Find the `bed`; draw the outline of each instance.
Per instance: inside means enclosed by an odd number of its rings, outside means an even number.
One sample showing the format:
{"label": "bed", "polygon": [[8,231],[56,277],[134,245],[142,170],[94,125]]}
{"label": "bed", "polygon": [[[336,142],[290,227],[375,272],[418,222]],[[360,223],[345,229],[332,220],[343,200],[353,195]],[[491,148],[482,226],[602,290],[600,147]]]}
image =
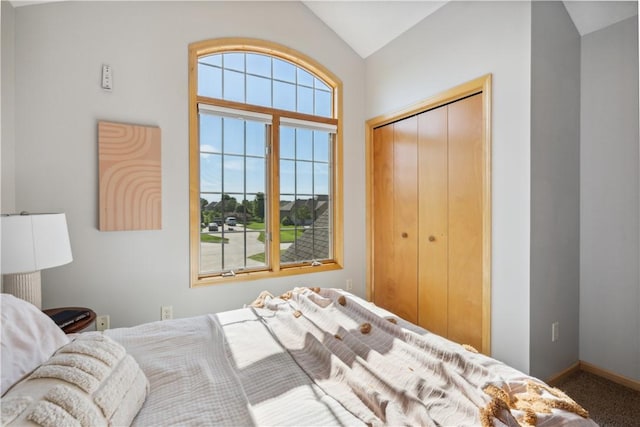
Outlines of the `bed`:
{"label": "bed", "polygon": [[[18,371],[16,362],[28,340],[14,346],[16,332],[4,332],[13,312],[5,305],[21,303],[2,295],[3,425],[116,425],[153,426],[337,425],[508,426],[528,425],[549,426],[595,426],[588,413],[565,394],[467,346],[456,344],[403,320],[365,300],[339,289],[299,288],[277,297],[265,292],[245,308],[225,312],[109,330],[104,333],[88,332],[69,338],[47,330],[46,342],[39,340],[42,361],[30,361],[37,366],[21,366],[14,379],[5,378],[5,372]],[[50,324],[28,334],[43,334]],[[25,317],[24,306],[14,314]]]}

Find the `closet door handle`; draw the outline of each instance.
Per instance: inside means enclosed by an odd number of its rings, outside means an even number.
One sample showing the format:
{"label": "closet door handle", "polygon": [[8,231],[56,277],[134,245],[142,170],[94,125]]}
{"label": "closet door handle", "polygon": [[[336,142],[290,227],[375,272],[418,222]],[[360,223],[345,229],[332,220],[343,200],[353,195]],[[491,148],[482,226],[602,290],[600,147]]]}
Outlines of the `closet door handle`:
{"label": "closet door handle", "polygon": [[408,237],[408,233],[406,232],[402,232],[401,236],[403,237],[401,238],[406,238]]}
{"label": "closet door handle", "polygon": [[432,242],[436,241],[436,237],[432,235],[431,234],[428,238],[429,241]]}

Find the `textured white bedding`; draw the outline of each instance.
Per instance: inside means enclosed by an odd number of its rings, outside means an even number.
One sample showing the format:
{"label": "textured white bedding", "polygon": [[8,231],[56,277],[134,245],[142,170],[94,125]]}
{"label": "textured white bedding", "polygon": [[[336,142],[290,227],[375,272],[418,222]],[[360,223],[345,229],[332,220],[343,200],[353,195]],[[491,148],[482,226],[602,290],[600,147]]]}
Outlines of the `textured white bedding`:
{"label": "textured white bedding", "polygon": [[[264,308],[248,308],[211,315],[146,324],[132,328],[115,329],[105,332],[125,347],[135,357],[150,382],[150,393],[135,421],[134,425],[350,425],[480,425],[480,410],[493,399],[482,390],[489,383],[497,385],[513,396],[524,391],[532,378],[491,358],[471,352],[458,345],[397,318],[389,313],[345,292],[323,288],[319,294],[307,289],[292,293],[290,299],[267,299]],[[554,409],[547,414],[538,413],[538,426],[596,425],[591,421],[564,410]],[[501,415],[502,422],[493,418],[494,425],[518,425],[512,416],[521,417],[522,411],[514,410]],[[555,398],[543,390],[541,398]]]}
{"label": "textured white bedding", "polygon": [[206,425],[241,426],[254,425],[316,425],[320,426],[341,425],[357,426],[363,424],[333,399],[320,390],[298,366],[280,344],[276,341],[262,322],[251,309],[241,309],[218,314],[151,323],[131,328],[113,329],[105,333],[122,344],[138,362],[150,381],[150,394],[133,424],[138,426],[163,425],[201,426]]}

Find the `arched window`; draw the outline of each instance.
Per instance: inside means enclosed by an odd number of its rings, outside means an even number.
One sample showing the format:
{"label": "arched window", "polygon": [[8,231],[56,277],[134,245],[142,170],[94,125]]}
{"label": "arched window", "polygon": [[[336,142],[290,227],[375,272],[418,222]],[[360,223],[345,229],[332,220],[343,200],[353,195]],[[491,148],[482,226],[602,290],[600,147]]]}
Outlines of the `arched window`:
{"label": "arched window", "polygon": [[191,44],[189,52],[190,80],[190,224],[191,280],[192,286],[289,274],[297,274],[342,268],[342,214],[341,83],[333,74],[303,54],[273,43],[249,39],[217,39]]}

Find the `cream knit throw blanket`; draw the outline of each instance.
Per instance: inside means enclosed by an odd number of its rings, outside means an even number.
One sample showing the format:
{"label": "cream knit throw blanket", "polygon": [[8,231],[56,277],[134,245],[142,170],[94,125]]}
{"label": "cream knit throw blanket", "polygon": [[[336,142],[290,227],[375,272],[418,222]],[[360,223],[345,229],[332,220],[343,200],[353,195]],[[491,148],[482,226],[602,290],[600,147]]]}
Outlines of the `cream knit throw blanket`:
{"label": "cream knit throw blanket", "polygon": [[[276,298],[264,292],[251,306],[304,371],[323,389],[338,400],[345,408],[369,425],[481,426],[481,410],[490,404],[493,397],[483,391],[489,383],[497,384],[509,393],[524,390],[533,379],[495,360],[468,350],[462,346],[420,329],[396,317],[381,317],[375,313],[376,308],[360,302],[335,289],[298,288]],[[522,418],[524,413],[515,409],[500,408],[493,419],[496,425],[519,425],[517,418]]]}

